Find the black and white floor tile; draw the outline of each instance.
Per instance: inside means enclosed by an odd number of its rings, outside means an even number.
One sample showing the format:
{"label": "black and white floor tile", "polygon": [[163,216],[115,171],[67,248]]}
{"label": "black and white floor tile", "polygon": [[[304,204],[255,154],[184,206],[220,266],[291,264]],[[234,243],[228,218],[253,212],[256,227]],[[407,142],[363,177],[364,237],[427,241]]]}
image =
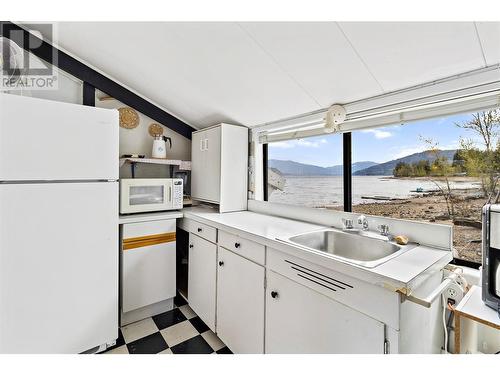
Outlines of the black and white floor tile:
{"label": "black and white floor tile", "polygon": [[193,311],[181,297],[176,297],[174,301],[175,309],[122,327],[119,331],[119,336],[115,346],[108,349],[104,354],[214,354],[233,354],[224,344]]}

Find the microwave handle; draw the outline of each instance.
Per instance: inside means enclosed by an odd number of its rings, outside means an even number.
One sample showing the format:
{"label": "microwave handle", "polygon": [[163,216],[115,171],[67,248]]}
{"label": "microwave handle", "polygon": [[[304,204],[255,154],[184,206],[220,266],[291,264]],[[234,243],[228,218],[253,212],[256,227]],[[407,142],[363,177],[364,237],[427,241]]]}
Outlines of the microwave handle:
{"label": "microwave handle", "polygon": [[168,201],[171,202],[172,202],[172,186],[169,186],[168,189]]}

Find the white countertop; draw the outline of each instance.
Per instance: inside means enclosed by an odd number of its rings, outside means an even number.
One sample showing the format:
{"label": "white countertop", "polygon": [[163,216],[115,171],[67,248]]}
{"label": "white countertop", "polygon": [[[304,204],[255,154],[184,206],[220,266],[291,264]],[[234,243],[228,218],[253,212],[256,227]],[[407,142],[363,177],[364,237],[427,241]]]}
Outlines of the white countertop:
{"label": "white countertop", "polygon": [[482,288],[474,285],[461,301],[456,308],[458,312],[474,320],[479,321],[490,326],[500,329],[500,318],[495,310],[487,306],[482,299]]}
{"label": "white countertop", "polygon": [[183,217],[183,211],[165,211],[163,212],[159,212],[141,213],[135,214],[119,215],[119,224],[135,223],[140,222],[153,221],[169,219],[175,219]]}
{"label": "white countertop", "polygon": [[356,278],[379,285],[391,290],[399,290],[407,294],[418,287],[430,274],[441,268],[453,259],[451,251],[436,249],[424,246],[418,246],[374,268],[367,268],[343,261],[321,252],[303,249],[277,240],[278,237],[287,237],[310,231],[323,229],[327,227],[319,225],[247,211],[228,213],[219,213],[209,207],[198,206],[183,209],[184,217],[193,219],[251,240],[258,241],[276,249],[318,264]]}

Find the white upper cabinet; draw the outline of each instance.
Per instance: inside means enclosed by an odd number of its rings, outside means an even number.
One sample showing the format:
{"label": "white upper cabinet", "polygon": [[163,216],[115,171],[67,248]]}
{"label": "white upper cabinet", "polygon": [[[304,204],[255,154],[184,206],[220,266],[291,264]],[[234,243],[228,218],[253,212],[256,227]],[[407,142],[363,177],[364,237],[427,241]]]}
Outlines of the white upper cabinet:
{"label": "white upper cabinet", "polygon": [[247,127],[225,124],[220,124],[215,126],[202,130],[193,133],[192,144],[192,178],[191,189],[193,199],[206,202],[218,204],[221,212],[226,212],[246,210],[247,202],[248,146],[248,131]]}

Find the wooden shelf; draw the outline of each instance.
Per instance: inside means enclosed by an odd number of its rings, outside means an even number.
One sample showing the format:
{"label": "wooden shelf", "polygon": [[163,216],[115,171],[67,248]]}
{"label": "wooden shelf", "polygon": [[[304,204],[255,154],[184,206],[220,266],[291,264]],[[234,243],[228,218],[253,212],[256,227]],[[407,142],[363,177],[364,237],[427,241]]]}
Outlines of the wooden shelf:
{"label": "wooden shelf", "polygon": [[160,165],[166,165],[179,166],[179,170],[191,170],[191,161],[187,161],[170,159],[166,159],[144,158],[120,158],[120,167],[124,165],[126,162],[131,163],[155,164]]}

